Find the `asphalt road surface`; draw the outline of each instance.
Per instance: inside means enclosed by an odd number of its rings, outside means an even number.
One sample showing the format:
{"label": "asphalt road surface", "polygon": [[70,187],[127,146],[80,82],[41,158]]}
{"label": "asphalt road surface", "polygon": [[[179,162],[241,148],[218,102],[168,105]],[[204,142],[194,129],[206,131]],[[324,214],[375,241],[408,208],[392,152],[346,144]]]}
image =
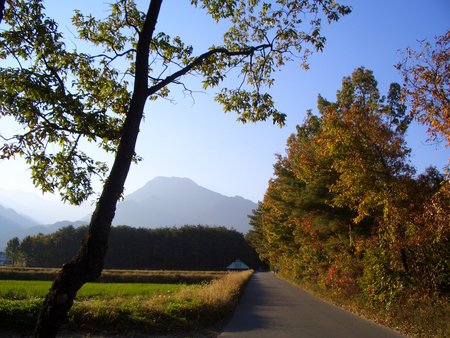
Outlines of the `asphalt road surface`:
{"label": "asphalt road surface", "polygon": [[230,321],[218,337],[222,338],[234,337],[281,338],[399,338],[403,336],[396,332],[329,304],[291,284],[276,277],[270,273],[255,273],[249,282],[239,303]]}

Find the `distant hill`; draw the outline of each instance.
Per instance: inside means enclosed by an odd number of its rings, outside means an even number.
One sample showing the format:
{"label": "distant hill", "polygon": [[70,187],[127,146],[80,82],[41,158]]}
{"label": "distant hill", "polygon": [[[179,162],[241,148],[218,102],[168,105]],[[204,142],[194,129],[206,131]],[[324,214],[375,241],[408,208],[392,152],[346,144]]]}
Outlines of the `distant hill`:
{"label": "distant hill", "polygon": [[13,190],[8,190],[0,189],[0,205],[4,207],[14,209],[17,213],[31,217],[31,218],[37,222],[31,225],[20,224],[25,227],[32,226],[38,224],[52,224],[59,221],[68,219],[75,220],[80,219],[85,215],[89,214],[93,208],[91,201],[87,201],[80,206],[76,206],[61,202],[60,200],[48,199],[48,196],[36,193]]}
{"label": "distant hill", "polygon": [[37,225],[38,223],[26,216],[22,215],[18,213],[14,210],[0,205],[0,250],[5,246],[7,241],[11,238],[15,236],[16,233],[21,233],[25,227]]}
{"label": "distant hill", "polygon": [[6,190],[0,189],[0,252],[4,249],[8,240],[14,237],[18,237],[21,239],[28,235],[34,235],[39,233],[48,234],[53,232],[64,226],[71,225],[77,226],[81,224],[86,224],[86,221],[82,222],[78,221],[61,221],[69,219],[80,219],[84,215],[88,213],[90,208],[89,202],[80,207],[69,205],[56,200],[48,200],[35,193],[11,190]]}
{"label": "distant hill", "polygon": [[[17,237],[21,239],[29,235],[35,235],[39,233],[45,234],[49,234],[54,232],[63,227],[70,225],[76,227],[87,224],[85,221],[63,221],[57,222],[53,224],[47,225],[37,225],[37,223],[32,224],[28,223],[30,218],[17,214],[14,210],[5,208],[0,205],[0,251],[3,251],[6,246],[7,242],[13,237]],[[11,221],[8,218],[4,217],[2,213],[4,209],[9,210],[9,212],[20,216],[19,218],[15,218],[15,222]],[[26,226],[22,226],[22,224],[27,224]]]}
{"label": "distant hill", "polygon": [[39,224],[38,223],[38,222],[30,217],[19,213],[15,210],[11,208],[3,207],[5,206],[0,205],[0,224],[3,224],[12,226],[27,227],[31,227]]}
{"label": "distant hill", "polygon": [[225,196],[200,186],[188,178],[168,177],[157,177],[133,193],[125,197],[124,201],[119,203],[113,223],[115,225],[126,225],[138,227],[150,227],[179,226],[187,224],[218,225],[236,229],[241,232],[245,233],[250,229],[248,215],[258,206],[253,202],[238,196],[232,197]]}

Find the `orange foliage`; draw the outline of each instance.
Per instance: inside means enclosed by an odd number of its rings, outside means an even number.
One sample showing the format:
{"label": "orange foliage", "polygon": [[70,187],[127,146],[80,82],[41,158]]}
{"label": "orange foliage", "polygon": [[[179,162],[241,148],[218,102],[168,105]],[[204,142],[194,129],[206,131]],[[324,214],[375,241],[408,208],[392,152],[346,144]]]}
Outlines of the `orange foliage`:
{"label": "orange foliage", "polygon": [[404,93],[406,100],[410,101],[411,105],[410,113],[420,122],[424,124],[428,127],[428,131],[431,140],[436,141],[443,137],[448,148],[450,144],[450,62],[450,31],[447,31],[444,35],[436,37],[435,45],[433,47],[428,41],[422,41],[422,50],[418,51],[408,48],[403,61],[397,65],[404,78]]}

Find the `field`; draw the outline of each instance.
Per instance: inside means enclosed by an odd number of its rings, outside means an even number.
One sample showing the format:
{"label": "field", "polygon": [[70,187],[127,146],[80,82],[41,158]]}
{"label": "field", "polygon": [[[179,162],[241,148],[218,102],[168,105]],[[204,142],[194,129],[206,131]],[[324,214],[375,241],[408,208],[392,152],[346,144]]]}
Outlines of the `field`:
{"label": "field", "polygon": [[[221,277],[228,272],[220,271],[178,271],[156,270],[129,270],[105,269],[97,282],[111,282],[116,283],[120,282],[133,283],[163,283],[172,284],[176,283],[193,284],[197,284],[216,279]],[[5,266],[0,268],[0,280],[42,280],[53,281],[59,269],[54,268],[39,268],[9,267]]]}
{"label": "field", "polygon": [[[113,270],[104,272],[110,282],[88,283],[80,290],[63,329],[67,331],[79,331],[91,333],[99,332],[113,334],[128,333],[162,333],[191,331],[213,326],[222,319],[227,317],[236,303],[243,287],[251,275],[251,271],[230,273],[222,272],[154,271],[141,271]],[[47,280],[32,280],[33,275],[38,277],[54,275],[55,271],[48,269],[2,269],[0,271],[0,327],[6,330],[19,331],[23,334],[31,334],[41,304],[51,282]],[[144,279],[156,281],[158,276],[161,283],[140,283]],[[177,283],[167,283],[166,280],[177,280]],[[5,279],[6,274],[17,279]],[[193,285],[192,280],[200,281]],[[17,276],[22,276],[22,280],[18,280]]]}
{"label": "field", "polygon": [[[136,297],[140,296],[147,297],[158,295],[167,295],[178,291],[185,286],[181,284],[160,284],[138,283],[86,283],[79,291],[77,295],[77,299],[95,298],[108,299],[119,297]],[[0,280],[0,298],[7,299],[13,299],[17,300],[21,299],[42,298],[46,295],[51,285],[51,281],[36,281]]]}

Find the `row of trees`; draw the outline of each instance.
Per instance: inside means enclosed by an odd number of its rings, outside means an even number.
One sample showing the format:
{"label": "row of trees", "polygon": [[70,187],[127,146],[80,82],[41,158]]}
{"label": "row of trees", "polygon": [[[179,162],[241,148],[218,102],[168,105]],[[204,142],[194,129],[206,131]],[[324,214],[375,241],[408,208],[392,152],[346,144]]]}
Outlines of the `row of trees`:
{"label": "row of trees", "polygon": [[[189,270],[223,270],[232,262],[238,258],[253,268],[259,268],[261,263],[254,249],[250,247],[241,233],[222,227],[191,226],[187,225],[179,228],[165,228],[151,229],[122,226],[112,228],[109,249],[105,261],[105,267],[110,268],[133,269],[166,269]],[[40,234],[26,237],[21,241],[17,238],[13,238],[8,242],[6,252],[9,258],[14,264],[35,267],[60,267],[70,259],[77,251],[81,241],[87,230],[86,226],[75,228],[69,225],[49,235]]]}
{"label": "row of trees", "polygon": [[286,154],[278,157],[274,169],[274,177],[270,182],[264,198],[251,217],[252,230],[247,236],[262,258],[279,268],[280,272],[304,282],[311,282],[339,293],[362,293],[369,302],[389,305],[400,296],[423,295],[434,295],[449,291],[450,279],[449,259],[450,255],[450,181],[434,167],[417,176],[408,161],[410,151],[405,142],[405,133],[413,115],[407,113],[400,84],[391,84],[387,96],[381,96],[372,71],[358,67],[351,76],[344,78],[334,103],[318,96],[318,116],[308,112],[306,120],[288,140]]}

